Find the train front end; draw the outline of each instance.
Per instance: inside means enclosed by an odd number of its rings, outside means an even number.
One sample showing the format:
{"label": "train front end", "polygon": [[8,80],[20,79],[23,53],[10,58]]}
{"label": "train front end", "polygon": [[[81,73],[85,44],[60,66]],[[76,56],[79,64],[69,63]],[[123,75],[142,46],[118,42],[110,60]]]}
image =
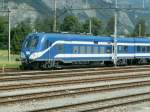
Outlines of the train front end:
{"label": "train front end", "polygon": [[22,68],[24,69],[28,68],[32,68],[32,65],[33,67],[35,63],[37,58],[38,58],[39,46],[40,37],[39,35],[35,33],[36,34],[29,34],[25,39],[22,46],[21,52],[21,56]]}

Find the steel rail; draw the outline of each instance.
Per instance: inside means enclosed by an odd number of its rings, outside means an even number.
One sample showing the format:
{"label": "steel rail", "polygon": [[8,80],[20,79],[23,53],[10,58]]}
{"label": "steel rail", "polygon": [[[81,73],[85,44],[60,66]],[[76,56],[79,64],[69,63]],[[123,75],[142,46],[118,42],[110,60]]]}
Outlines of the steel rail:
{"label": "steel rail", "polygon": [[[78,111],[79,112],[90,112],[95,111],[93,112],[100,110],[111,108],[118,106],[125,105],[134,104],[132,103],[137,103],[145,101],[150,101],[150,92],[145,92],[147,93],[143,93],[131,95],[122,96],[110,98],[99,100],[87,102],[75,104],[66,105],[57,107],[49,108],[35,110],[29,111],[32,112],[49,112],[53,111],[57,112],[57,111],[59,112],[65,110],[69,110],[69,109],[73,111],[74,110]],[[92,107],[88,109],[89,108],[86,108],[84,107],[89,106],[95,104],[95,105],[97,104],[100,103],[104,105],[102,106],[98,106],[95,108]],[[131,99],[136,98],[133,100],[129,101],[128,102],[129,98],[133,98]],[[79,110],[79,107],[83,107],[85,108],[84,109]],[[126,100],[128,101],[124,101],[120,103],[120,100]],[[139,98],[141,97],[145,97],[143,96],[148,96],[145,98]],[[114,101],[118,102],[119,103],[114,103]],[[111,104],[108,104],[109,103]]]}
{"label": "steel rail", "polygon": [[[20,95],[9,96],[1,97],[0,98],[0,106],[1,104],[12,103],[19,102],[37,99],[42,99],[49,98],[54,99],[64,97],[68,97],[74,95],[79,95],[95,93],[103,92],[107,92],[115,90],[120,90],[124,89],[135,88],[149,86],[150,84],[150,79],[149,81],[145,81],[135,82],[119,84],[105,85],[101,86],[89,87],[81,88],[67,89],[67,91],[65,90],[48,91],[47,92],[35,93]],[[72,92],[69,92],[70,91]]]}
{"label": "steel rail", "polygon": [[139,72],[146,71],[150,71],[149,68],[142,68],[138,69],[123,69],[107,70],[103,70],[99,71],[99,70],[92,71],[86,70],[88,71],[78,72],[62,73],[47,74],[31,75],[15,76],[1,76],[0,79],[1,82],[8,81],[23,80],[32,80],[30,79],[34,80],[41,79],[60,78],[68,77],[81,76],[85,76],[83,75],[88,76],[90,76],[98,74],[100,75],[116,73],[123,73],[136,72],[141,71]]}
{"label": "steel rail", "polygon": [[24,71],[14,72],[10,72],[0,73],[0,76],[4,76],[9,75],[7,76],[18,75],[33,75],[34,74],[35,75],[37,73],[45,74],[60,73],[75,72],[90,70],[90,71],[93,70],[109,70],[120,69],[124,69],[139,68],[149,68],[150,66],[150,65],[144,65],[140,66],[131,66],[117,67],[118,68],[112,67],[101,67],[91,68],[87,68],[73,69],[68,69],[58,70],[54,70],[48,71],[50,70],[40,71],[34,71],[36,70],[30,71]]}
{"label": "steel rail", "polygon": [[10,85],[0,86],[0,91],[8,90],[21,89],[30,88],[45,87],[59,86],[59,85],[63,86],[67,85],[82,84],[95,82],[104,81],[124,80],[130,79],[150,77],[150,75],[148,74],[137,74],[135,75],[124,75],[122,76],[108,77],[92,78],[88,79],[80,79],[82,80],[78,79],[74,80],[75,79],[70,80],[54,81],[55,82],[51,81],[42,83],[36,83],[16,84]]}

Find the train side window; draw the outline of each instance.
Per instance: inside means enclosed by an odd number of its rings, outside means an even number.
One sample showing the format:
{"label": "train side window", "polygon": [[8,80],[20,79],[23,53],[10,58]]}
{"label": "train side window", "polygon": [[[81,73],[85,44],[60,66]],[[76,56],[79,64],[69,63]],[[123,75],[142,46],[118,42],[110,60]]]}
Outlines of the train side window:
{"label": "train side window", "polygon": [[147,52],[150,52],[150,46],[147,46]]}
{"label": "train side window", "polygon": [[121,53],[127,53],[128,51],[128,46],[118,46],[118,52]]}
{"label": "train side window", "polygon": [[79,52],[79,46],[73,46],[73,52],[74,54],[78,54]]}
{"label": "train side window", "polygon": [[142,48],[142,53],[146,52],[146,47],[144,45]]}
{"label": "train side window", "polygon": [[109,47],[108,46],[106,52],[109,53],[111,53],[111,48]]}
{"label": "train side window", "polygon": [[100,47],[100,53],[103,54],[104,54],[104,47]]}
{"label": "train side window", "polygon": [[92,52],[92,47],[91,46],[87,46],[87,54],[91,54]]}
{"label": "train side window", "polygon": [[94,54],[98,54],[98,47],[96,46],[93,47],[93,52]]}
{"label": "train side window", "polygon": [[64,53],[64,45],[62,44],[60,44],[56,46],[56,50],[58,54],[60,54]]}
{"label": "train side window", "polygon": [[137,51],[138,53],[142,51],[141,50],[140,46],[137,46]]}
{"label": "train side window", "polygon": [[118,46],[118,50],[119,52],[122,51],[122,46]]}
{"label": "train side window", "polygon": [[80,54],[85,54],[86,52],[86,47],[84,46],[80,46]]}
{"label": "train side window", "polygon": [[52,44],[53,43],[48,40],[45,41],[45,45],[44,49],[46,49],[52,45]]}
{"label": "train side window", "polygon": [[124,46],[118,46],[118,52],[120,53],[124,53]]}
{"label": "train side window", "polygon": [[124,52],[127,53],[128,53],[128,46],[124,46]]}

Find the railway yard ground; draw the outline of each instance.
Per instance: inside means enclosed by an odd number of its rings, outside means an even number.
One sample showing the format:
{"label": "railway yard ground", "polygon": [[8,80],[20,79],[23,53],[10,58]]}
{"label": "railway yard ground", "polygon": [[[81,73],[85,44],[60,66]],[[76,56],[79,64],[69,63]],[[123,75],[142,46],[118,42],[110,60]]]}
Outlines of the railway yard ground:
{"label": "railway yard ground", "polygon": [[89,112],[149,112],[150,110],[150,65],[141,65],[139,66],[134,66],[116,67],[118,68],[113,67],[85,68],[54,70],[48,71],[49,70],[41,71],[18,71],[14,69],[9,69],[4,72],[0,71],[0,112],[21,112],[25,111],[32,112]]}

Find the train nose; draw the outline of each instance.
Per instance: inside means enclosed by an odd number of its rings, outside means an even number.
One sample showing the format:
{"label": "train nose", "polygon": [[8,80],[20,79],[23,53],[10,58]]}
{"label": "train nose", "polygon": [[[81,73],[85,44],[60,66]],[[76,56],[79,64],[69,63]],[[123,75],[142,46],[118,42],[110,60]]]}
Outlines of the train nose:
{"label": "train nose", "polygon": [[23,52],[22,50],[21,55],[21,59],[29,59],[31,53],[29,51],[25,51]]}
{"label": "train nose", "polygon": [[31,52],[30,54],[30,51],[26,51],[26,55],[29,56],[30,56]]}

